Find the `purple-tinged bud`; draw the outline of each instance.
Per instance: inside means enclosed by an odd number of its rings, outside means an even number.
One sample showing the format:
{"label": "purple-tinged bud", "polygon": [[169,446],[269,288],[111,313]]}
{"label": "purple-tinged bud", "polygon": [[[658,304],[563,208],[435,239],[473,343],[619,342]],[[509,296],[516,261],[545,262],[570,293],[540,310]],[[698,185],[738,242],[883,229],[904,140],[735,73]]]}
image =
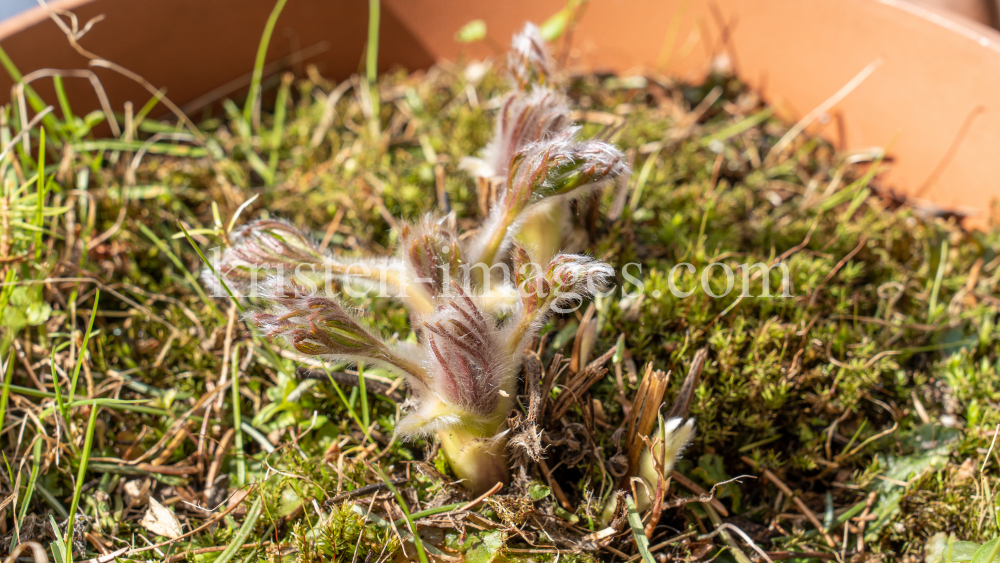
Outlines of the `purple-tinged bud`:
{"label": "purple-tinged bud", "polygon": [[469,245],[467,254],[471,263],[493,263],[499,254],[509,246],[521,222],[540,205],[557,203],[557,198],[577,199],[589,195],[628,170],[621,152],[612,145],[599,141],[577,141],[573,139],[577,129],[573,128],[554,138],[534,144],[520,151],[512,158],[507,181],[508,188],[500,205],[495,207],[486,223]]}
{"label": "purple-tinged bud", "polygon": [[518,354],[524,343],[534,337],[552,313],[569,313],[579,308],[585,301],[604,289],[614,272],[609,265],[586,256],[567,254],[561,254],[552,259],[544,271],[529,275],[528,271],[536,265],[526,263],[527,254],[518,245],[513,250],[516,272],[516,279],[521,300],[521,307],[504,330],[504,336],[508,351],[513,354]]}
{"label": "purple-tinged bud", "polygon": [[563,94],[540,87],[529,94],[518,92],[513,93],[505,100],[496,117],[494,137],[484,150],[482,159],[468,158],[463,160],[462,167],[470,171],[476,176],[485,178],[496,183],[501,183],[506,179],[511,161],[515,154],[532,144],[552,138],[569,130],[572,126],[568,101]]}
{"label": "purple-tinged bud", "polygon": [[[511,211],[520,212],[530,202],[536,202],[546,197],[570,194],[580,188],[593,188],[603,185],[628,170],[622,154],[615,146],[601,141],[577,141],[573,139],[575,129],[550,140],[535,144],[521,151],[513,157],[510,173],[507,206]],[[574,196],[586,195],[581,193]]]}
{"label": "purple-tinged bud", "polygon": [[433,296],[441,294],[452,280],[457,280],[461,272],[459,268],[462,261],[462,253],[456,233],[441,222],[428,217],[416,225],[404,225],[401,235],[403,259],[411,271],[415,283],[420,284],[426,292]]}
{"label": "purple-tinged bud", "polygon": [[[223,253],[221,259],[214,267],[228,286],[239,294],[244,294],[272,277],[294,274],[299,266],[305,264],[314,268],[323,264],[326,257],[303,231],[285,222],[277,220],[257,220],[235,230],[230,235],[230,245]],[[208,287],[222,290],[214,274],[207,270],[203,274],[203,281]]]}
{"label": "purple-tinged bud", "polygon": [[406,376],[411,383],[426,385],[429,377],[421,365],[422,355],[417,347],[408,347],[404,353],[386,342],[375,332],[337,301],[329,297],[308,295],[305,288],[287,280],[281,280],[280,285],[276,285],[269,297],[274,304],[270,313],[255,312],[250,317],[268,338],[279,338],[296,350],[303,354],[322,357],[327,360],[371,363]]}
{"label": "purple-tinged bud", "polygon": [[443,304],[430,316],[422,320],[424,347],[427,351],[430,378],[428,395],[420,398],[417,410],[400,422],[400,430],[411,435],[424,434],[458,425],[487,435],[496,429],[505,417],[510,403],[515,373],[512,356],[505,352],[503,342],[492,317],[486,316],[476,303],[456,282],[452,282]]}
{"label": "purple-tinged bud", "polygon": [[544,85],[552,80],[554,72],[554,62],[550,55],[545,41],[536,25],[529,22],[520,33],[514,35],[512,41],[512,48],[508,56],[508,68],[517,87],[523,90],[528,90],[537,85]]}

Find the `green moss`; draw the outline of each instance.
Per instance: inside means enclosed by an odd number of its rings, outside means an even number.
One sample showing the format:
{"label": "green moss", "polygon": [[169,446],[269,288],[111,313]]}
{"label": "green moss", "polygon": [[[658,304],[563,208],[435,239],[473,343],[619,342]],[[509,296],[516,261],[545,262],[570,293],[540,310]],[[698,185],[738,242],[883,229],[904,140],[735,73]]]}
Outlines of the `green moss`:
{"label": "green moss", "polygon": [[[356,553],[358,557],[366,558],[371,556],[378,557],[386,553],[392,553],[399,547],[391,530],[378,528],[366,522],[364,518],[354,510],[354,503],[346,503],[331,508],[329,521],[320,529],[314,548],[318,555],[338,561],[352,559]],[[309,548],[310,540],[304,540],[299,548],[303,555]],[[304,561],[322,561],[321,556],[314,559],[300,559]]]}

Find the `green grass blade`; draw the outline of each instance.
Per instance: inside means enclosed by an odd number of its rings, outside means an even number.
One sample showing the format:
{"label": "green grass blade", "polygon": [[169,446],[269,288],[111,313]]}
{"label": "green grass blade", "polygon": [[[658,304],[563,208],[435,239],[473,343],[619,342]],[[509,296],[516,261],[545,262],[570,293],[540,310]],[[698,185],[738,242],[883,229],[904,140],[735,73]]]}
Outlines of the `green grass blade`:
{"label": "green grass blade", "polygon": [[239,389],[238,351],[241,343],[238,343],[234,346],[233,353],[231,383],[231,397],[233,416],[234,442],[237,470],[237,486],[242,487],[246,485],[246,463],[241,420],[240,390]]}
{"label": "green grass blade", "polygon": [[[136,114],[133,120],[137,127],[144,121],[146,116],[159,104],[166,92],[166,88],[161,88],[157,93],[157,94],[150,98],[146,103]],[[173,128],[171,129],[175,130],[178,128]]]}
{"label": "green grass blade", "polygon": [[364,366],[359,361],[358,366],[359,389],[361,404],[362,416],[362,420],[364,424],[364,428],[368,428],[370,425],[370,417],[366,385],[364,375]]}
{"label": "green grass blade", "polygon": [[64,123],[71,127],[73,122],[74,117],[63,83],[62,77],[58,75],[54,75],[53,78],[54,87],[63,116]]}
{"label": "green grass blade", "polygon": [[264,179],[265,183],[269,185],[273,183],[273,178],[268,165],[264,163],[251,144],[252,133],[250,124],[244,121],[240,114],[235,104],[229,100],[225,100],[222,104],[227,115],[233,122],[240,141],[240,147],[244,156],[255,172],[256,172]]}
{"label": "green grass blade", "polygon": [[45,168],[46,134],[46,130],[44,126],[39,130],[39,153],[37,165],[37,177],[36,184],[37,202],[35,220],[34,225],[39,229],[35,231],[35,258],[37,262],[41,257],[42,245],[43,224],[44,218],[43,214],[46,191]]}
{"label": "green grass blade", "polygon": [[6,429],[5,419],[7,402],[12,385],[11,385],[13,370],[12,370],[14,355],[13,344],[13,337],[7,344],[6,361],[6,366],[4,372],[3,387],[0,393],[0,429]]}
{"label": "green grass blade", "polygon": [[182,274],[184,278],[201,299],[214,313],[218,317],[222,318],[222,314],[215,304],[207,295],[202,287],[200,282],[191,274],[178,257],[173,252],[165,242],[157,236],[154,232],[141,222],[135,222],[139,230],[159,248]]}
{"label": "green grass blade", "polygon": [[71,560],[71,554],[67,554],[66,546],[64,541],[60,534],[59,527],[54,517],[50,513],[49,518],[55,540],[51,544],[53,554],[57,562],[62,562],[69,563]]}
{"label": "green grass blade", "polygon": [[68,563],[72,563],[72,557],[73,533],[75,516],[78,508],[93,442],[93,438],[97,415],[99,408],[96,404],[92,405],[85,436],[84,446],[82,450],[69,515],[67,527],[65,544],[67,549],[67,554],[66,559]]}
{"label": "green grass blade", "polygon": [[938,299],[944,274],[948,261],[949,244],[947,239],[944,239],[941,244],[939,263],[932,286],[928,308],[928,322],[932,323],[937,316],[938,304]]}
{"label": "green grass blade", "polygon": [[17,277],[19,270],[16,268],[9,268],[4,280],[2,292],[0,290],[0,318],[2,318],[2,314],[6,309],[9,303],[9,301],[15,287],[14,283]]}
{"label": "green grass blade", "polygon": [[[411,520],[414,522],[422,518],[444,513],[457,509],[469,503],[463,502],[459,502],[416,512],[411,514]],[[397,527],[400,526],[406,522],[405,518],[395,521],[394,523]]]}
{"label": "green grass blade", "polygon": [[732,125],[730,125],[718,131],[699,140],[701,146],[706,147],[716,141],[723,142],[733,137],[766,121],[774,112],[773,108],[766,108]]}
{"label": "green grass blade", "polygon": [[378,465],[371,465],[382,480],[394,495],[413,536],[413,540],[421,563],[428,563],[428,559],[423,544],[405,500],[392,482]]}
{"label": "green grass blade", "polygon": [[94,324],[100,296],[100,290],[98,289],[95,294],[94,303],[91,316],[84,337],[82,345],[79,351],[71,382],[68,398],[71,403],[74,399],[79,375],[92,331]]}
{"label": "green grass blade", "polygon": [[228,546],[226,550],[221,553],[214,563],[228,563],[237,554],[254,530],[257,522],[263,511],[263,500],[258,496],[254,503],[248,511],[246,516],[242,525]]}
{"label": "green grass blade", "polygon": [[228,286],[202,252],[201,250],[181,222],[178,219],[177,225],[183,232],[189,243],[196,252],[202,261],[225,290],[241,313],[246,313],[245,309],[239,302]]}
{"label": "green grass blade", "polygon": [[287,74],[282,80],[277,96],[274,117],[274,123],[270,143],[269,174],[272,179],[276,176],[277,166],[279,159],[279,151],[283,135],[287,109],[287,103],[291,85],[291,81],[285,79],[292,76]]}
{"label": "green grass blade", "polygon": [[[64,421],[67,428],[69,428],[69,415],[66,403],[63,397],[57,373],[53,370],[52,376],[54,393],[57,407]],[[55,357],[57,353],[71,344],[71,339],[57,346],[53,346],[50,352],[50,366],[55,366],[56,361]]]}
{"label": "green grass blade", "polygon": [[37,437],[34,443],[32,451],[32,460],[33,464],[32,469],[21,506],[17,520],[17,526],[20,528],[22,522],[26,516],[28,507],[32,498],[35,488],[41,464],[43,440]]}
{"label": "green grass blade", "polygon": [[371,125],[373,136],[377,136],[380,128],[379,115],[380,115],[378,89],[376,82],[377,78],[377,69],[380,25],[380,0],[369,0],[369,18],[368,37],[366,57],[366,76],[371,94],[372,114],[372,120]]}
{"label": "green grass blade", "polygon": [[112,140],[90,140],[77,142],[71,145],[73,149],[79,152],[129,151],[134,152],[144,149],[146,153],[188,158],[202,158],[209,154],[207,150],[201,147],[179,144],[174,144],[166,142],[148,144],[144,141]]}
{"label": "green grass blade", "polygon": [[332,375],[326,365],[324,363],[323,368],[326,372],[329,380],[350,415],[355,422],[362,430],[368,440],[373,443],[375,442],[370,435],[368,426],[361,420],[350,402],[340,387],[333,378]]}
{"label": "green grass blade", "polygon": [[644,563],[656,563],[649,549],[649,541],[645,534],[642,519],[637,510],[634,501],[630,495],[626,495],[625,500],[628,510],[627,519],[633,534],[636,545]]}
{"label": "green grass blade", "polygon": [[264,64],[269,43],[276,23],[285,5],[287,0],[278,0],[273,9],[267,21],[258,49],[252,76],[250,88],[243,112],[243,118],[247,124],[252,123],[252,117],[254,105],[259,94]]}

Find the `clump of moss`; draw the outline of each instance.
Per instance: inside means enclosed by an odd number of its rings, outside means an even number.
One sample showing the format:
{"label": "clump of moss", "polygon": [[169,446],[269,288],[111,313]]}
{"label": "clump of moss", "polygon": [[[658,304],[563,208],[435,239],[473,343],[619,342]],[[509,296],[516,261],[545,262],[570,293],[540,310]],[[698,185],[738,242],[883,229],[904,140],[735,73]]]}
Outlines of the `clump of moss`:
{"label": "clump of moss", "polygon": [[319,561],[325,558],[336,561],[347,560],[358,557],[365,561],[370,557],[383,557],[387,554],[393,554],[398,548],[398,541],[390,529],[373,526],[358,512],[355,504],[349,502],[333,506],[325,523],[319,530],[315,538],[304,538],[299,545],[300,554],[305,554],[311,549],[315,549],[314,559],[299,559],[303,561]]}

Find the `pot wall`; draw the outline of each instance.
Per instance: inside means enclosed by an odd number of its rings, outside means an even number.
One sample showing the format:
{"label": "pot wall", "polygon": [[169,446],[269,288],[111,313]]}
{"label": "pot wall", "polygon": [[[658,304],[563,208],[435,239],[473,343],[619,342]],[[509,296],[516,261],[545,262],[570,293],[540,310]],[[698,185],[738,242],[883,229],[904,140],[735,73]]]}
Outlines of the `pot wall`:
{"label": "pot wall", "polygon": [[[815,128],[844,151],[889,146],[894,163],[883,184],[940,205],[973,213],[973,224],[984,225],[991,199],[999,194],[1000,160],[993,155],[1000,143],[1000,34],[976,23],[946,17],[935,11],[898,0],[593,0],[574,34],[574,65],[625,72],[643,67],[688,80],[701,79],[713,59],[725,54],[734,70],[775,105],[786,119],[796,120],[829,98],[872,61],[883,63]],[[182,106],[223,85],[236,83],[251,70],[259,36],[273,3],[269,0],[64,0],[51,5],[75,10],[82,22],[99,13],[108,16],[80,41],[85,48],[140,73]],[[509,0],[504,2],[429,0],[384,0],[380,66],[426,67],[438,58],[493,55],[485,45],[458,45],[454,40],[455,30],[474,18],[486,20],[491,38],[503,45],[526,20],[542,21],[565,4],[560,0]],[[295,52],[312,52],[306,61],[286,62],[291,69],[315,61],[325,75],[343,78],[362,67],[368,3],[356,1],[290,0],[276,28],[268,58],[272,62]],[[43,67],[84,68],[87,60],[71,50],[54,24],[40,8],[0,24],[0,44],[24,72]],[[140,106],[150,97],[143,89],[108,71],[97,69],[116,108],[128,99]],[[71,79],[74,107],[97,103],[85,81]],[[0,92],[9,91],[10,80],[2,79]],[[48,81],[42,80],[39,90],[45,96]]]}

